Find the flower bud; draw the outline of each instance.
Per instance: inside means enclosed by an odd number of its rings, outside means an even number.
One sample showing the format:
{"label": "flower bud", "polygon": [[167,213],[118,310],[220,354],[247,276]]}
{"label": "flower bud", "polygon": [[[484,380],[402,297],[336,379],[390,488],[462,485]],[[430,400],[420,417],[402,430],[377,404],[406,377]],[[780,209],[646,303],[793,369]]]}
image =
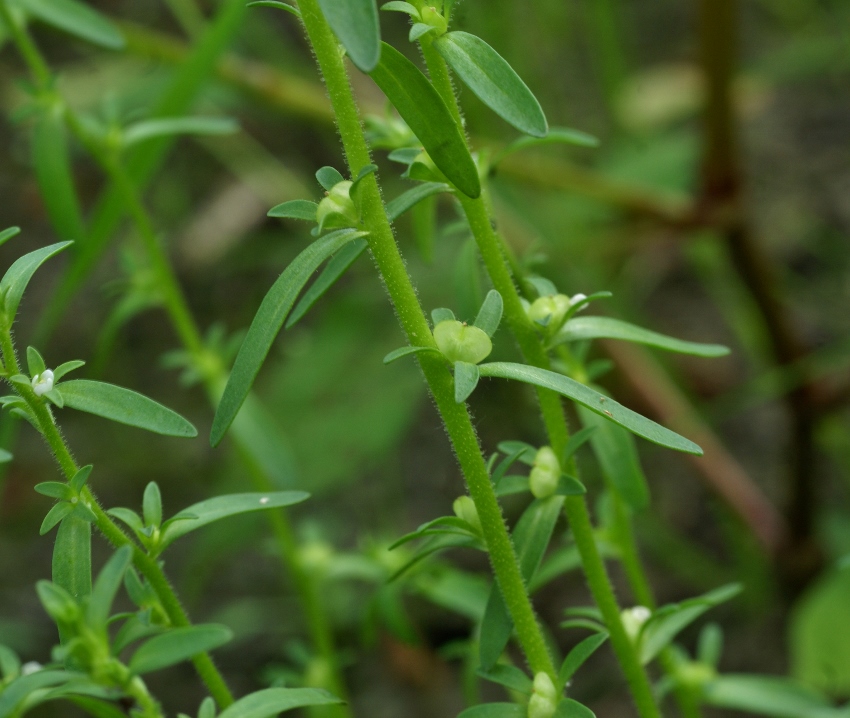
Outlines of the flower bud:
{"label": "flower bud", "polygon": [[528,315],[531,320],[538,324],[554,330],[560,327],[571,305],[570,298],[562,294],[557,294],[538,298],[532,303],[528,310]]}
{"label": "flower bud", "polygon": [[443,35],[447,30],[448,24],[445,18],[435,7],[425,6],[420,12],[421,21],[426,24],[430,25],[436,29],[436,35]]}
{"label": "flower bud", "polygon": [[459,361],[477,364],[487,357],[492,352],[492,343],[487,333],[475,326],[468,326],[456,320],[444,320],[436,325],[433,331],[433,335],[438,348],[447,360],[453,363]]}
{"label": "flower bud", "polygon": [[356,225],[359,221],[359,215],[350,196],[350,190],[353,184],[351,181],[345,180],[334,185],[327,195],[318,205],[316,219],[320,227],[343,227]]}
{"label": "flower bud", "polygon": [[457,517],[467,522],[479,533],[483,533],[481,522],[477,509],[471,497],[467,496],[462,496],[453,501],[453,511]]}
{"label": "flower bud", "polygon": [[621,611],[621,619],[625,630],[632,642],[636,642],[643,626],[652,614],[649,608],[642,606],[636,606]]}
{"label": "flower bud", "polygon": [[31,380],[31,385],[36,396],[41,396],[52,390],[54,385],[54,375],[53,371],[49,369],[45,369],[41,374],[34,375]]}
{"label": "flower bud", "polygon": [[551,496],[555,493],[560,479],[561,469],[558,459],[551,447],[545,446],[539,449],[534,460],[534,466],[529,477],[529,486],[532,493],[536,498],[541,499]]}
{"label": "flower bud", "polygon": [[557,707],[558,699],[557,691],[550,676],[544,672],[540,672],[535,675],[533,682],[533,691],[528,704],[528,718],[551,718],[555,713]]}

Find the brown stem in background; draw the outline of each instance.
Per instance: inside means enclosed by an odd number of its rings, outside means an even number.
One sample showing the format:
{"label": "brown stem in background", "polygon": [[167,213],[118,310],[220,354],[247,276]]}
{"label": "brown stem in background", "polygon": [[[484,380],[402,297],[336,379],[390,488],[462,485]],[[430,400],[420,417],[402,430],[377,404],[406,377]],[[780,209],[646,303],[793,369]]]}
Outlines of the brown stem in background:
{"label": "brown stem in background", "polygon": [[[721,230],[733,265],[748,288],[761,314],[770,339],[775,360],[780,366],[793,363],[805,355],[807,350],[781,300],[780,291],[769,256],[756,241],[744,211],[741,174],[732,93],[732,82],[737,62],[737,0],[700,0],[700,29],[701,61],[706,80],[707,96],[704,129],[703,185],[699,206],[710,215],[716,212],[718,207],[729,211],[731,221]],[[815,484],[813,474],[815,409],[811,387],[804,386],[791,392],[784,398],[793,424],[789,448],[791,469],[787,515],[789,530],[789,543],[782,557],[782,567],[790,584],[799,587],[818,569],[819,557],[813,541],[813,518],[815,506]]]}

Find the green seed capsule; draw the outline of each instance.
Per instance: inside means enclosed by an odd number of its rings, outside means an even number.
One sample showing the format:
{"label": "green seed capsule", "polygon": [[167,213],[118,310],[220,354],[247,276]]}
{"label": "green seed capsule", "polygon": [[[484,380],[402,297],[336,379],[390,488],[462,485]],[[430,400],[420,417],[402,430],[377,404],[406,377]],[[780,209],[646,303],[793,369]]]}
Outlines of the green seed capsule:
{"label": "green seed capsule", "polygon": [[453,506],[453,511],[457,517],[469,523],[474,529],[480,533],[483,531],[477,509],[471,497],[467,496],[461,496],[454,501]]}
{"label": "green seed capsule", "polygon": [[447,360],[451,362],[461,361],[473,364],[477,364],[487,357],[492,351],[492,343],[488,335],[482,330],[474,326],[468,326],[456,320],[446,320],[437,324],[432,332],[438,348]]}
{"label": "green seed capsule", "polygon": [[557,330],[563,322],[566,315],[570,308],[571,304],[570,298],[562,294],[557,294],[538,298],[532,303],[528,309],[528,315],[531,320],[540,325],[544,326],[551,331]]}
{"label": "green seed capsule", "polygon": [[533,691],[528,704],[528,718],[551,718],[555,713],[557,707],[558,699],[557,691],[549,675],[543,672],[540,672],[535,675],[533,683]]}
{"label": "green seed capsule", "polygon": [[447,30],[448,24],[444,16],[434,7],[427,6],[422,8],[420,13],[421,21],[426,24],[430,25],[436,29],[436,35],[443,35]]}
{"label": "green seed capsule", "polygon": [[529,486],[532,493],[536,498],[541,499],[551,496],[555,493],[560,479],[561,469],[558,459],[551,447],[545,446],[539,449],[534,460],[534,466],[529,477]]}
{"label": "green seed capsule", "polygon": [[320,227],[327,228],[356,226],[359,222],[359,215],[350,196],[350,190],[353,184],[351,181],[346,180],[336,184],[321,201],[318,206],[316,218]]}

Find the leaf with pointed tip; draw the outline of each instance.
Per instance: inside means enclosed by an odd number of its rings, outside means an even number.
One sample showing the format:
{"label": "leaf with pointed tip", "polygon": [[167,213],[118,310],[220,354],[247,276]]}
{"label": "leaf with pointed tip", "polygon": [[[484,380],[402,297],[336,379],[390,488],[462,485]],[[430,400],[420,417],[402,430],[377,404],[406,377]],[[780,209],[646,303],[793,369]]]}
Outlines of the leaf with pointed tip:
{"label": "leaf with pointed tip", "polygon": [[60,365],[55,369],[53,370],[54,376],[54,383],[56,383],[67,374],[72,371],[85,365],[85,362],[80,360],[71,360]]}
{"label": "leaf with pointed tip", "polygon": [[80,492],[86,483],[93,468],[93,465],[89,464],[79,469],[72,478],[70,482],[71,488],[76,492]]}
{"label": "leaf with pointed tip", "polygon": [[356,67],[365,73],[371,72],[377,65],[381,57],[382,47],[376,0],[319,0],[319,4],[328,23]]}
{"label": "leaf with pointed tip", "polygon": [[437,308],[431,311],[431,315],[434,326],[444,321],[455,320],[455,315],[449,308]]}
{"label": "leaf with pointed tip", "polygon": [[435,352],[440,354],[439,350],[433,347],[421,347],[405,346],[388,353],[384,358],[382,363],[387,364],[409,355],[421,352]]}
{"label": "leaf with pointed tip", "polygon": [[96,631],[105,630],[113,602],[118,590],[123,582],[124,575],[131,562],[133,550],[129,544],[118,549],[103,567],[94,583],[86,611],[86,619],[89,626]]}
{"label": "leaf with pointed tip", "polygon": [[43,359],[39,352],[33,347],[29,346],[27,349],[27,362],[30,375],[33,376],[40,374],[45,371],[46,367]]}
{"label": "leaf with pointed tip", "polygon": [[18,235],[21,231],[20,227],[10,227],[0,232],[0,246],[6,242],[10,239]]}
{"label": "leaf with pointed tip", "polygon": [[184,437],[197,437],[197,431],[193,425],[180,415],[146,396],[125,388],[106,383],[88,380],[71,380],[61,384],[61,391],[66,406],[78,410],[94,414],[117,422],[169,436]]}
{"label": "leaf with pointed tip", "polygon": [[510,144],[498,153],[492,160],[492,166],[497,165],[504,157],[526,148],[558,143],[590,148],[594,148],[600,145],[599,139],[585,132],[569,128],[554,127],[549,129],[545,137],[521,137]]}
{"label": "leaf with pointed tip", "polygon": [[130,671],[136,674],[149,673],[181,662],[225,644],[233,638],[233,632],[225,626],[216,624],[202,624],[175,628],[149,639],[135,651],[128,664]]}
{"label": "leaf with pointed tip", "polygon": [[141,532],[144,527],[144,524],[141,518],[136,512],[130,509],[122,507],[114,507],[107,510],[107,513],[123,522],[137,533]]}
{"label": "leaf with pointed tip", "polygon": [[590,388],[566,376],[535,367],[506,362],[496,362],[479,365],[481,376],[489,376],[520,381],[554,391],[573,400],[605,418],[654,443],[679,451],[699,456],[703,453],[698,445],[641,415],[602,395]]}
{"label": "leaf with pointed tip", "polygon": [[177,135],[216,136],[233,134],[239,130],[239,125],[237,121],[231,118],[221,117],[164,117],[144,120],[132,124],[124,128],[122,138],[124,147],[128,147],[150,139]]}
{"label": "leaf with pointed tip", "polygon": [[491,289],[488,293],[474,322],[474,326],[483,330],[488,336],[492,337],[496,331],[502,318],[503,306],[503,301],[499,292]]}
{"label": "leaf with pointed tip", "polygon": [[271,718],[282,712],[301,707],[338,704],[343,702],[325,690],[313,688],[270,688],[257,691],[237,701],[223,711],[217,718]]}
{"label": "leaf with pointed tip", "polygon": [[240,349],[214,418],[210,440],[213,447],[219,443],[241,407],[276,337],[288,315],[298,295],[313,273],[326,259],[341,249],[349,242],[362,237],[364,233],[349,229],[343,229],[328,234],[316,240],[297,256],[276,281],[264,298],[256,314]]}
{"label": "leaf with pointed tip", "polygon": [[422,144],[433,162],[458,189],[469,197],[475,198],[480,195],[481,189],[477,168],[469,152],[464,139],[444,101],[421,71],[410,60],[384,42],[380,62],[370,74]]}
{"label": "leaf with pointed tip", "polygon": [[411,28],[409,32],[409,42],[413,43],[426,34],[435,30],[434,26],[424,23],[415,23]]}
{"label": "leaf with pointed tip", "polygon": [[45,261],[72,244],[69,240],[44,247],[29,253],[15,261],[8,269],[0,282],[0,296],[4,297],[4,307],[8,326],[11,326],[25,290],[34,273]]}
{"label": "leaf with pointed tip", "polygon": [[572,649],[564,660],[559,671],[558,678],[558,683],[561,687],[565,686],[575,673],[598,648],[608,639],[608,633],[598,633],[583,640]]}
{"label": "leaf with pointed tip", "polygon": [[477,365],[471,363],[460,361],[455,361],[454,367],[455,401],[462,404],[471,394],[475,389],[478,383],[480,377]]}
{"label": "leaf with pointed tip", "polygon": [[303,317],[309,310],[333,285],[362,254],[366,249],[369,243],[364,239],[357,239],[341,249],[328,263],[322,272],[305,293],[292,311],[285,324],[287,330]]}
{"label": "leaf with pointed tip", "polygon": [[330,191],[335,186],[345,180],[341,173],[333,167],[328,166],[324,166],[315,173],[316,178],[319,183],[326,191]]}
{"label": "leaf with pointed tip", "polygon": [[425,182],[414,187],[387,203],[386,208],[390,221],[394,221],[404,213],[426,198],[439,193],[451,192],[452,188],[448,184],[437,182]]}
{"label": "leaf with pointed tip", "polygon": [[[266,493],[248,493],[227,495],[212,498],[190,506],[163,524],[159,547],[163,549],[179,538],[197,529],[224,518],[250,512],[293,505],[308,499],[310,494],[302,491],[279,491]],[[195,519],[175,521],[173,519],[185,514],[193,514]]]}
{"label": "leaf with pointed tip", "polygon": [[56,504],[49,510],[43,521],[39,530],[39,535],[45,535],[55,526],[73,511],[74,507],[72,504],[63,501]]}
{"label": "leaf with pointed tip", "polygon": [[381,11],[393,11],[406,13],[412,17],[417,18],[419,17],[419,11],[410,3],[399,0],[392,0],[383,4],[380,8]]}
{"label": "leaf with pointed tip", "polygon": [[314,222],[316,221],[318,205],[314,202],[307,200],[292,200],[277,205],[268,211],[267,216],[271,217],[280,218],[296,219]]}
{"label": "leaf with pointed tip", "polygon": [[769,716],[771,718],[846,718],[846,711],[838,712],[825,697],[808,686],[792,679],[776,676],[736,674],[727,674],[716,678],[708,683],[703,689],[702,700],[710,705]]}
{"label": "leaf with pointed tip", "polygon": [[253,0],[245,5],[248,7],[270,7],[280,9],[290,13],[299,18],[301,17],[301,13],[298,8],[278,0]]}
{"label": "leaf with pointed tip", "polygon": [[565,447],[561,460],[561,464],[565,465],[576,453],[591,437],[596,430],[596,426],[587,426],[571,435]]}
{"label": "leaf with pointed tip", "polygon": [[520,668],[506,664],[496,664],[493,668],[488,671],[479,668],[476,673],[484,679],[504,686],[512,690],[529,695],[532,693],[532,681]]}
{"label": "leaf with pointed tip", "polygon": [[91,547],[91,524],[85,520],[74,515],[68,515],[60,525],[54,546],[52,561],[52,580],[71,594],[75,599],[79,600],[90,595],[92,588]]}
{"label": "leaf with pointed tip", "polygon": [[434,41],[434,46],[446,62],[469,88],[493,111],[519,130],[535,137],[545,137],[548,131],[548,125],[541,106],[527,86],[506,61],[489,45],[483,40],[466,32],[454,31],[446,34]]}
{"label": "leaf with pointed tip", "polygon": [[120,31],[110,20],[87,4],[73,0],[18,0],[27,13],[58,29],[62,30],[92,43],[108,49],[119,50],[125,46],[125,41]]}
{"label": "leaf with pointed tip", "polygon": [[608,317],[595,316],[571,318],[552,339],[552,344],[578,340],[603,338],[624,340],[651,346],[668,351],[709,358],[723,356],[729,353],[729,349],[723,345],[699,343],[681,340],[639,327],[627,322]]}
{"label": "leaf with pointed tip", "polygon": [[75,186],[63,115],[60,107],[51,106],[37,119],[32,138],[32,157],[37,181],[47,214],[53,227],[59,238],[67,240],[83,240],[86,235],[81,208]]}

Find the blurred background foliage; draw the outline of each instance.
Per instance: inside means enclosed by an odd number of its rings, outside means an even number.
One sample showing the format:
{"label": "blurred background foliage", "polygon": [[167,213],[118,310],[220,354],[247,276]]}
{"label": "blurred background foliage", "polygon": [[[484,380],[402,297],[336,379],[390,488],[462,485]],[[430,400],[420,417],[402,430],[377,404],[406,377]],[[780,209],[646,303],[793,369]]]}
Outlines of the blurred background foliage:
{"label": "blurred background foliage", "polygon": [[[726,632],[723,670],[791,674],[838,698],[850,696],[850,575],[840,560],[850,553],[850,200],[850,4],[837,0],[654,1],[465,0],[456,7],[456,25],[473,30],[503,54],[536,93],[552,124],[576,127],[602,139],[598,150],[550,146],[513,155],[500,165],[491,185],[498,226],[521,262],[550,278],[566,293],[610,290],[614,296],[596,310],[686,339],[728,344],[733,354],[713,360],[665,355],[604,342],[592,351],[618,365],[603,381],[620,400],[694,438],[707,449],[705,458],[691,461],[641,442],[640,454],[653,496],[652,508],[637,517],[641,546],[662,604],[734,579],[746,585],[742,597],[714,613]],[[292,514],[333,621],[357,716],[452,716],[481,689],[459,657],[488,590],[484,559],[461,553],[420,566],[404,582],[384,583],[401,559],[385,552],[389,541],[449,510],[463,483],[414,364],[381,365],[381,357],[403,340],[369,259],[361,259],[314,309],[278,341],[257,386],[272,415],[261,430],[273,438],[275,482],[314,494]],[[239,133],[146,147],[133,158],[140,165],[162,153],[144,195],[201,327],[227,335],[244,331],[269,285],[310,238],[301,225],[265,218],[268,207],[288,199],[321,197],[312,173],[322,165],[342,166],[329,106],[296,21],[285,13],[255,9],[243,12],[212,71],[182,90],[190,112],[238,118]],[[115,222],[98,243],[94,227],[69,257],[46,266],[31,289],[17,325],[19,344],[36,343],[51,366],[75,357],[88,361],[87,374],[135,388],[190,416],[205,437],[212,416],[201,389],[186,386],[168,358],[178,344],[160,309],[133,229]],[[217,654],[237,692],[279,681],[310,681],[311,660],[302,617],[262,519],[255,516],[220,524],[169,555],[168,570],[194,617],[233,625],[239,638]],[[103,51],[41,24],[32,27],[72,107],[84,115],[126,122],[155,114],[191,49],[232,2],[102,0],[92,4],[119,23],[128,44],[122,51]],[[246,488],[244,470],[229,446],[212,451],[203,438],[179,443],[60,412],[60,423],[81,461],[96,465],[93,484],[106,505],[137,505],[146,482],[157,480],[169,512],[211,495]],[[49,502],[31,489],[54,472],[40,441],[24,426],[0,486],[0,639],[29,660],[45,660],[55,639],[32,586],[50,571],[50,540],[35,535]],[[31,99],[25,72],[11,45],[0,48],[0,226],[21,225],[25,234],[0,251],[4,265],[27,249],[56,241],[31,164]],[[465,229],[450,205],[441,201],[433,228],[420,212],[399,221],[397,235],[425,307],[450,306],[470,320],[488,287]],[[471,401],[486,452],[505,439],[543,440],[531,394],[521,388],[485,383]],[[600,716],[628,715],[629,701],[612,658],[599,651],[572,690]],[[461,92],[470,134],[480,150],[496,152],[514,133],[468,92]],[[552,626],[565,607],[589,600],[579,571],[569,571],[541,590],[536,604]],[[105,178],[81,148],[72,145],[74,179],[88,221],[96,215]],[[189,710],[202,696],[187,666],[184,684],[151,677],[152,688],[170,710]],[[384,114],[383,98],[368,78],[352,71],[354,86],[367,113]],[[402,17],[386,13],[381,23],[388,41],[415,57]],[[375,154],[388,199],[404,189],[397,167],[380,150]],[[500,331],[495,355],[516,359],[511,341]],[[632,603],[616,562],[610,563],[624,606]],[[585,460],[588,485],[598,493],[598,469]],[[553,636],[563,648],[578,641],[568,630]],[[523,508],[507,501],[510,518]]]}

